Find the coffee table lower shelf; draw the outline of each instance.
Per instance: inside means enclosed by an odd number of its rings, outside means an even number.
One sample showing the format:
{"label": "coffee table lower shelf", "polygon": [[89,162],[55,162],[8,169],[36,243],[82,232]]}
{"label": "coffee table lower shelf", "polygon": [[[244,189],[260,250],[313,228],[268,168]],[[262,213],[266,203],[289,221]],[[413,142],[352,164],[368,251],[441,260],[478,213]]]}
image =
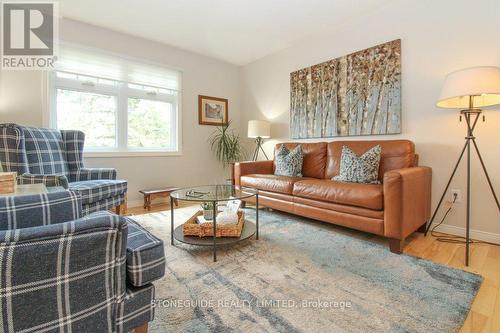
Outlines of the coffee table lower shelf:
{"label": "coffee table lower shelf", "polygon": [[[215,241],[216,246],[221,246],[234,244],[248,239],[256,234],[256,226],[253,222],[246,220],[243,227],[242,232],[240,237],[217,237]],[[183,226],[181,225],[176,227],[174,231],[174,237],[177,241],[188,244],[192,245],[203,246],[214,246],[214,241],[212,236],[206,237],[188,236],[184,236],[183,231]]]}

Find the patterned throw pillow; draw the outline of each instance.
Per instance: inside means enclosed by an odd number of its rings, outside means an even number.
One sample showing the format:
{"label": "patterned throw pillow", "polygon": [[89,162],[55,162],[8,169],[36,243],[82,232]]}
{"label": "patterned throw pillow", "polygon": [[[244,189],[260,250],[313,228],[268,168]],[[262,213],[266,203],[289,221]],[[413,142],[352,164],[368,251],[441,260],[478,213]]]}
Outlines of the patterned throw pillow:
{"label": "patterned throw pillow", "polygon": [[378,177],[378,173],[381,155],[381,149],[380,145],[377,145],[358,157],[351,149],[346,146],[343,146],[341,158],[339,175],[333,177],[332,180],[347,182],[375,184],[380,184]]}
{"label": "patterned throw pillow", "polygon": [[298,177],[302,177],[303,153],[301,145],[299,145],[291,151],[287,149],[285,145],[281,145],[275,157],[276,163],[275,175],[283,176]]}

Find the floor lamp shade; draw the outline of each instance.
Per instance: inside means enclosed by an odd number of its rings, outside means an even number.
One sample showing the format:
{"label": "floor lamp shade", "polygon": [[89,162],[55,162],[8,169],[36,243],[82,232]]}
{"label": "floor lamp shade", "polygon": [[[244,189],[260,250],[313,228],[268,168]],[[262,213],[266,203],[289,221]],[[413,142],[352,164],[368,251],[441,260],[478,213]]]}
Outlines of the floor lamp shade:
{"label": "floor lamp shade", "polygon": [[248,137],[251,138],[270,138],[270,123],[266,121],[262,120],[250,120],[248,123]]}
{"label": "floor lamp shade", "polygon": [[456,108],[465,109],[489,106],[493,105],[500,104],[500,67],[484,66],[482,67],[475,67],[463,69],[449,74],[446,79],[441,92],[437,106],[443,108]]}

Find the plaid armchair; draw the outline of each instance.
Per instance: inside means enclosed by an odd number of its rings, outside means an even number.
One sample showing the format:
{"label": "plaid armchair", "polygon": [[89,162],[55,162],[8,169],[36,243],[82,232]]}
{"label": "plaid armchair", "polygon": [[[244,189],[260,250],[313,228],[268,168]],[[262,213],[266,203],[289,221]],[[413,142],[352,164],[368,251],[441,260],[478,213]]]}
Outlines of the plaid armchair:
{"label": "plaid armchair", "polygon": [[0,197],[0,293],[1,313],[0,332],[128,332],[139,327],[143,332],[154,315],[154,287],[151,282],[162,277],[165,270],[165,260],[163,242],[145,230],[133,220],[107,212],[94,213],[81,218],[81,196],[71,191],[61,191],[40,195]]}
{"label": "plaid armchair", "polygon": [[111,168],[85,168],[83,164],[84,133],[80,131],[68,130],[58,130],[41,128],[27,127],[14,124],[0,124],[0,165],[4,171],[18,172],[18,183],[23,184],[43,183],[47,186],[61,186],[81,194],[84,215],[103,210],[109,210],[115,207],[119,207],[126,202],[127,183],[125,180],[116,180],[116,170]]}

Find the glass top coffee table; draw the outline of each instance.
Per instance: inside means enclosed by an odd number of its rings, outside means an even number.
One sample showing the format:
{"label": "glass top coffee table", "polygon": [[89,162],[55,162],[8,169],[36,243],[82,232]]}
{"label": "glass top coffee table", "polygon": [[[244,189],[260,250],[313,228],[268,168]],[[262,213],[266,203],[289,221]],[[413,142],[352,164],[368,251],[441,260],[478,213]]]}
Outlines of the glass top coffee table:
{"label": "glass top coffee table", "polygon": [[[192,245],[205,246],[213,246],[213,257],[214,263],[217,259],[217,246],[234,244],[250,238],[255,234],[257,241],[259,238],[259,229],[258,190],[251,188],[232,185],[207,185],[180,189],[170,194],[171,214],[171,245],[174,245],[174,239],[180,242]],[[174,200],[197,202],[208,202],[212,203],[213,211],[213,236],[209,237],[184,236],[182,224],[174,229]],[[216,219],[217,211],[217,203],[232,200],[240,200],[251,197],[255,197],[256,208],[255,223],[247,220],[246,219],[240,237],[216,237],[217,223]]]}

